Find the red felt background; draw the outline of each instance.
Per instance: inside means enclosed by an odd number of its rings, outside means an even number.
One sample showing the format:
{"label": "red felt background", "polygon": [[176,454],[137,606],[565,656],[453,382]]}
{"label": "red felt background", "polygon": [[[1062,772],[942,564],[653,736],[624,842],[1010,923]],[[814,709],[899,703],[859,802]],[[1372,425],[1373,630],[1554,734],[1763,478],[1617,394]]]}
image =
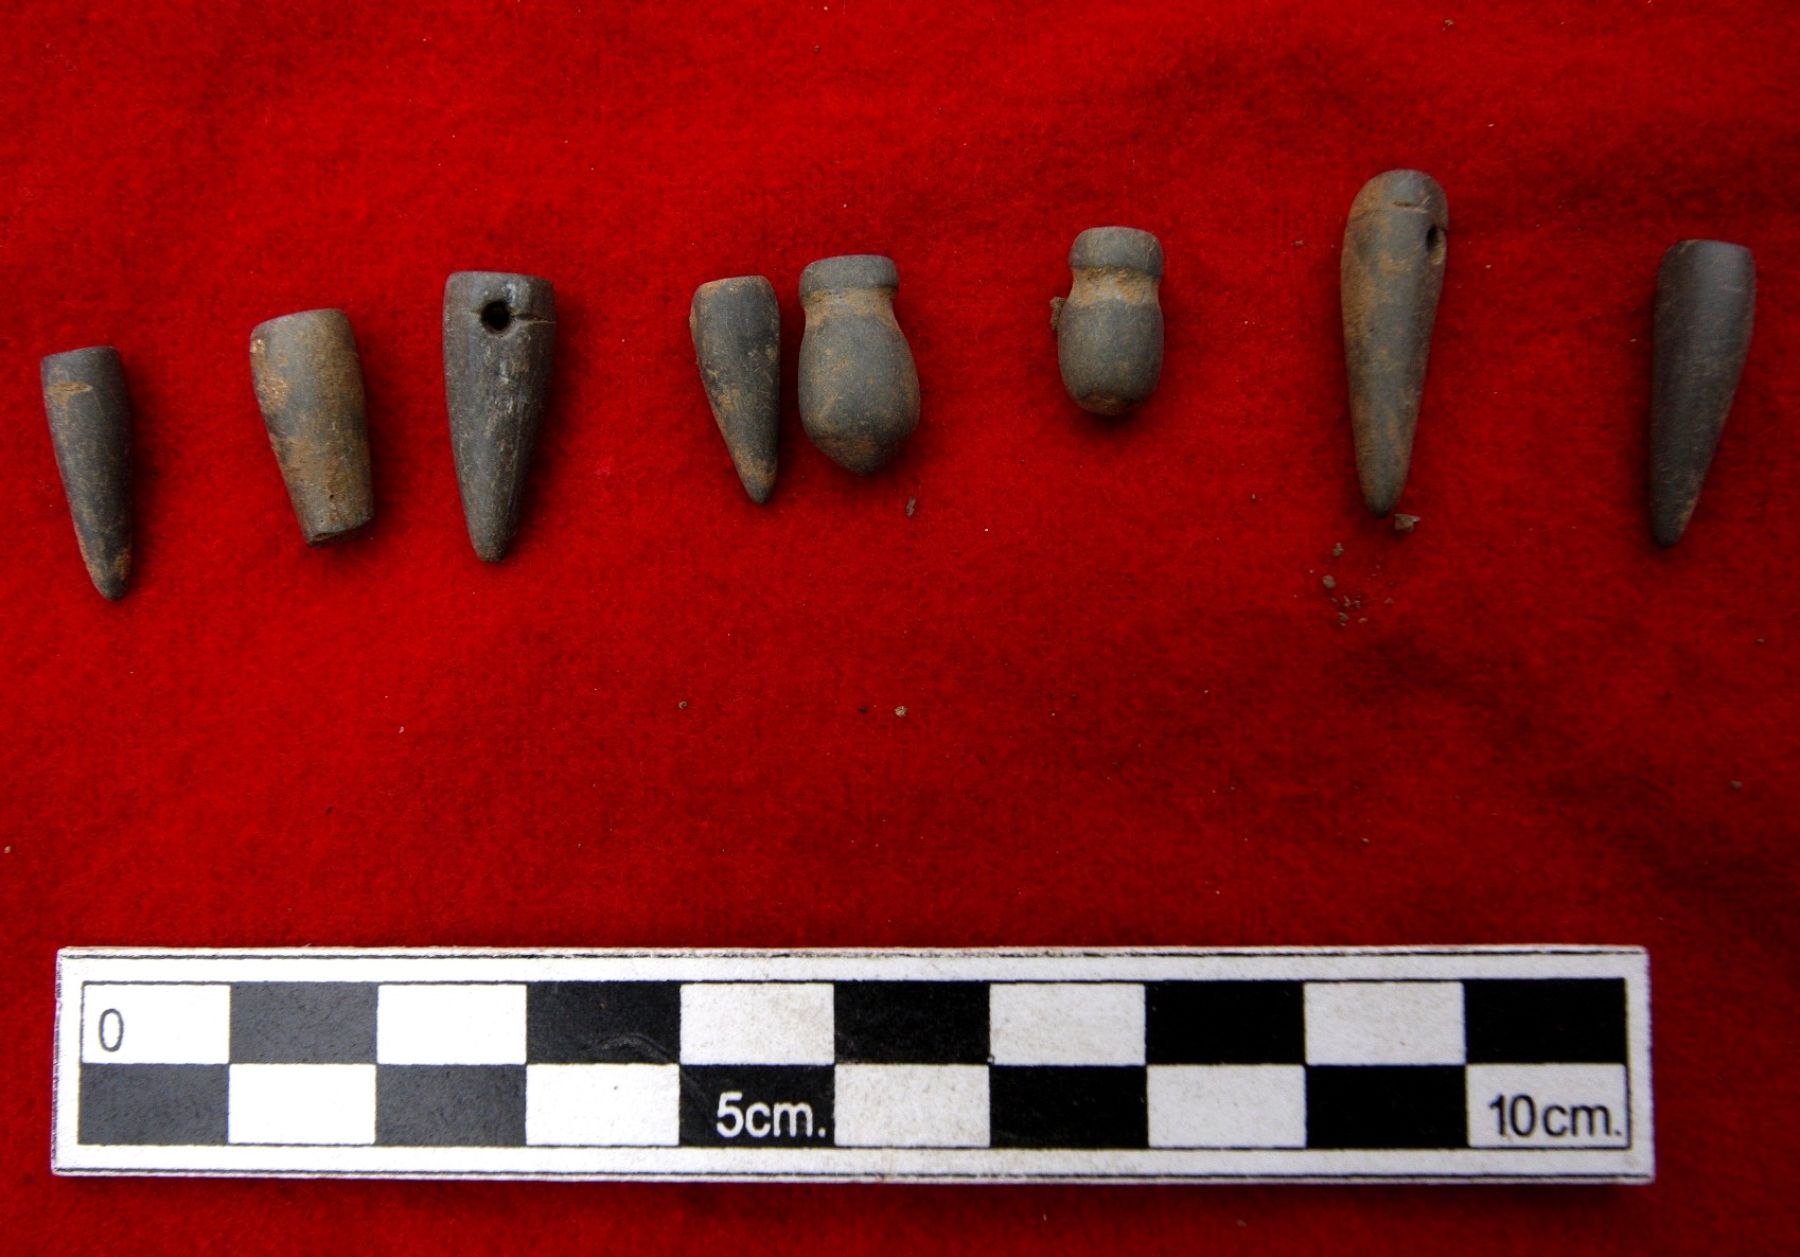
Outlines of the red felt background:
{"label": "red felt background", "polygon": [[[358,6],[27,4],[0,34],[0,265],[12,297],[0,328],[0,739],[5,744],[0,867],[0,1212],[9,1246],[146,1251],[329,1247],[762,1250],[801,1235],[821,1250],[1288,1247],[1308,1251],[1791,1248],[1800,1121],[1795,840],[1800,350],[1800,10],[1791,4],[959,4]],[[48,1170],[53,955],[60,945],[589,945],[1643,943],[1652,951],[1660,1179],[1647,1189],[846,1188],[56,1180]],[[1410,488],[1411,537],[1365,515],[1354,487],[1337,315],[1342,220],[1363,179],[1400,164],[1434,172],[1451,201],[1450,260]],[[552,278],[560,312],[556,393],[515,553],[486,567],[464,538],[444,419],[438,308],[447,271],[510,268]],[[1651,289],[1662,250],[1689,235],[1749,244],[1761,271],[1755,343],[1718,460],[1687,541],[1667,554],[1649,544],[1643,502]],[[366,366],[379,518],[368,536],[316,553],[302,546],[249,387],[247,333],[262,318],[324,304],[350,312]],[[791,403],[800,269],[817,256],[889,252],[925,393],[922,428],[890,471],[859,481],[806,444]],[[1077,230],[1115,221],[1155,230],[1166,245],[1167,366],[1159,393],[1134,419],[1100,423],[1062,396],[1047,316]],[[37,391],[38,356],[94,342],[119,346],[137,411],[137,587],[117,606],[94,594],[78,561]],[[787,395],[777,496],[760,510],[738,488],[699,388],[684,316],[698,282],[760,271],[782,294]]]}

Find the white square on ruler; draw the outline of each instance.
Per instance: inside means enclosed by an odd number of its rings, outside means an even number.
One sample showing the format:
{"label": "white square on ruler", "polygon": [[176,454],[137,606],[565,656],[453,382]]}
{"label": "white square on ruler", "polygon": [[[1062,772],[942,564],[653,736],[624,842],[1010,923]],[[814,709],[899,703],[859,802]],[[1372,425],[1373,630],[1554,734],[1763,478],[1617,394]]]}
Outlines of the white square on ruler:
{"label": "white square on ruler", "polygon": [[82,1062],[98,1064],[222,1064],[228,1062],[230,1049],[230,986],[220,984],[133,983],[127,984],[89,984],[82,986]]}
{"label": "white square on ruler", "polygon": [[1145,1060],[1145,991],[1139,984],[1079,983],[1000,983],[990,986],[990,1053],[996,1065],[1142,1065]]}
{"label": "white square on ruler", "polygon": [[1620,1064],[1537,1064],[1533,1065],[1470,1065],[1466,1071],[1468,1135],[1471,1148],[1622,1148],[1630,1143],[1626,1069]]}
{"label": "white square on ruler", "polygon": [[389,984],[378,987],[377,1012],[377,1061],[384,1064],[524,1064],[526,1057],[526,987],[521,984]]}
{"label": "white square on ruler", "polygon": [[930,1065],[839,1065],[834,1072],[835,1143],[839,1146],[902,1147],[986,1147],[989,1143],[989,1074],[986,1066]]}
{"label": "white square on ruler", "polygon": [[1332,982],[1307,984],[1304,989],[1306,1062],[1315,1065],[1455,1065],[1464,1063],[1466,1052],[1461,982]]}
{"label": "white square on ruler", "polygon": [[827,983],[688,983],[681,988],[681,1060],[683,1064],[770,1064],[831,1065],[835,1059],[835,1026],[833,986]]}
{"label": "white square on ruler", "polygon": [[376,1066],[369,1064],[234,1064],[229,1071],[228,1139],[233,1143],[296,1145],[373,1144],[376,1130]]}
{"label": "white square on ruler", "polygon": [[1304,1147],[1306,1143],[1306,1078],[1302,1066],[1266,1065],[1209,1065],[1201,1066],[1150,1066],[1147,1071],[1147,1103],[1150,1146],[1172,1148],[1217,1148]]}
{"label": "white square on ruler", "polygon": [[620,1064],[539,1064],[526,1067],[526,1140],[528,1144],[578,1146],[673,1146],[679,1142],[680,1112],[680,1067],[642,1063]]}

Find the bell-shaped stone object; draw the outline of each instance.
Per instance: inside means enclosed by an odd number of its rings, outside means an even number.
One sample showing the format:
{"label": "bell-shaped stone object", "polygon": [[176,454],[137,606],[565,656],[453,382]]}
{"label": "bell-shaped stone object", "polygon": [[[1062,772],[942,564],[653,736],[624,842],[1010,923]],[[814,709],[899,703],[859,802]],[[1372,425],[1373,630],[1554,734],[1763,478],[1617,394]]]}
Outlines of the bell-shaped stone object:
{"label": "bell-shaped stone object", "polygon": [[718,280],[701,285],[694,294],[688,319],[699,370],[715,421],[746,493],[757,503],[765,503],[772,491],[777,473],[777,438],[779,403],[780,313],[771,281],[760,275]]}
{"label": "bell-shaped stone object", "polygon": [[1164,266],[1163,248],[1152,233],[1125,227],[1099,227],[1081,232],[1073,243],[1069,259],[1073,277],[1069,297],[1053,299],[1052,325],[1056,333],[1061,376],[1070,397],[1086,411],[1115,416],[1145,401],[1157,387],[1163,359],[1164,321],[1158,294]]}
{"label": "bell-shaped stone object", "polygon": [[1650,507],[1653,538],[1661,546],[1672,546],[1681,538],[1693,514],[1733,401],[1752,336],[1755,293],[1755,267],[1751,251],[1738,245],[1710,240],[1685,240],[1668,249],[1658,274],[1654,329],[1654,369],[1650,445]]}
{"label": "bell-shaped stone object", "polygon": [[1370,179],[1355,198],[1348,218],[1341,261],[1342,317],[1357,470],[1365,503],[1377,517],[1391,513],[1406,483],[1447,254],[1448,211],[1444,192],[1434,179],[1419,171],[1395,170]]}
{"label": "bell-shaped stone object", "polygon": [[550,281],[526,275],[488,272],[452,273],[446,284],[443,314],[445,380],[454,459],[469,538],[479,557],[492,563],[502,559],[513,539],[527,477],[549,391],[556,328],[553,289]]}
{"label": "bell-shaped stone object", "polygon": [[799,287],[806,320],[799,362],[799,406],[804,428],[815,445],[840,466],[859,474],[871,474],[890,461],[918,425],[920,402],[919,384],[912,354],[893,312],[893,298],[898,286],[898,272],[891,258],[877,255],[849,255],[815,261],[803,271]]}
{"label": "bell-shaped stone object", "polygon": [[132,562],[130,459],[130,409],[120,357],[114,347],[100,346],[53,354],[41,360],[41,380],[50,432],[83,563],[96,589],[109,600],[118,600],[128,588]]}
{"label": "bell-shaped stone object", "polygon": [[287,315],[260,324],[251,333],[250,352],[253,382],[273,450],[306,544],[317,545],[351,535],[371,523],[374,514],[363,381],[359,356],[348,316],[339,309],[320,309]]}

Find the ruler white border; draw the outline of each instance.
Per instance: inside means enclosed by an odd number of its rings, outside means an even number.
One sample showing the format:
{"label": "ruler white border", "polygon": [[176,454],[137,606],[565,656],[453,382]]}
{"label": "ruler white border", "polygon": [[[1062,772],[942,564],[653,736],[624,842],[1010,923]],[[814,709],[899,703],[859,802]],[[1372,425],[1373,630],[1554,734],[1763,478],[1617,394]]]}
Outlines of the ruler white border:
{"label": "ruler white border", "polygon": [[[1130,1183],[1229,1182],[1651,1182],[1654,1176],[1648,954],[1640,947],[1550,946],[1412,948],[652,949],[221,949],[66,948],[59,952],[52,1167],[58,1174],[107,1175],[738,1181],[1089,1182]],[[1415,981],[1505,978],[1614,977],[1626,980],[1629,1147],[1602,1149],[1325,1150],[1321,1149],[1130,1149],[586,1148],[200,1147],[80,1145],[78,1087],[81,1039],[80,989],[90,981],[193,982],[843,981],[869,979],[1072,982],[1186,980]],[[1423,1162],[1440,1163],[1442,1171],[1421,1171]]]}

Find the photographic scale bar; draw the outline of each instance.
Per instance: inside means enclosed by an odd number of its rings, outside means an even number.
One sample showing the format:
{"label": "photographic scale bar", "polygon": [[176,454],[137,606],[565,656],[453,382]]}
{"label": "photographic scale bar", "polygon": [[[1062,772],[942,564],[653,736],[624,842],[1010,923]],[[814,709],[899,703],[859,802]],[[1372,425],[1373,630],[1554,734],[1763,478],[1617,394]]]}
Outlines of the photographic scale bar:
{"label": "photographic scale bar", "polygon": [[1653,1175],[1648,956],[1639,948],[1543,946],[1412,949],[683,950],[651,951],[65,949],[59,954],[53,1168],[63,1174],[974,1182],[1423,1181],[1650,1181]]}

